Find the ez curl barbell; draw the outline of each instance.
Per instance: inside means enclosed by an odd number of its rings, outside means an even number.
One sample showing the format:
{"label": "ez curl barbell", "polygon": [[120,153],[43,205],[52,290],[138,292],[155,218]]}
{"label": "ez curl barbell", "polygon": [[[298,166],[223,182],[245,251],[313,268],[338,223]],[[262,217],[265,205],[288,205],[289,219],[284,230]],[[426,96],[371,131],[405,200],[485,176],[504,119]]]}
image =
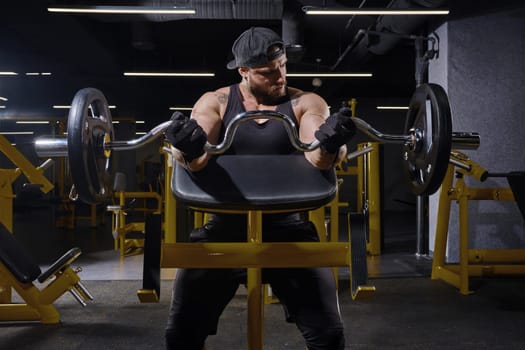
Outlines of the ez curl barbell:
{"label": "ez curl barbell", "polygon": [[[93,88],[86,88],[78,91],[74,97],[68,118],[67,137],[40,137],[35,142],[35,149],[38,157],[68,157],[74,186],[71,197],[92,204],[103,202],[111,196],[112,152],[137,149],[159,138],[172,122],[166,121],[156,126],[140,138],[124,141],[114,140],[113,124],[107,101],[102,92]],[[405,126],[405,134],[401,135],[384,134],[377,130],[360,118],[352,117],[356,127],[377,142],[403,144],[403,168],[409,189],[416,195],[429,195],[437,191],[445,175],[450,157],[450,149],[478,149],[480,142],[479,134],[474,132],[452,132],[452,122],[450,108],[446,92],[437,84],[422,84],[417,88],[410,101]],[[296,125],[289,116],[275,111],[247,111],[236,116],[227,127],[223,141],[219,145],[205,144],[205,151],[211,154],[220,154],[226,151],[231,144],[235,133],[241,122],[262,118],[276,120],[282,122],[294,147],[300,151],[307,152],[317,149],[320,145],[317,139],[308,145],[300,141]]]}

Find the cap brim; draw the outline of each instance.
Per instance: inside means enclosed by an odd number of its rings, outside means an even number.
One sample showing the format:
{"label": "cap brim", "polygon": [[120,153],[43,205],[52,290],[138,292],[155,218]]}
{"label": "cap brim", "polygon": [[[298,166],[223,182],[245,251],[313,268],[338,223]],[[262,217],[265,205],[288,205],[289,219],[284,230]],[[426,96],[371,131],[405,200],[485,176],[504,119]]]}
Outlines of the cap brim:
{"label": "cap brim", "polygon": [[232,70],[237,68],[237,65],[235,59],[231,61],[225,66],[229,69]]}

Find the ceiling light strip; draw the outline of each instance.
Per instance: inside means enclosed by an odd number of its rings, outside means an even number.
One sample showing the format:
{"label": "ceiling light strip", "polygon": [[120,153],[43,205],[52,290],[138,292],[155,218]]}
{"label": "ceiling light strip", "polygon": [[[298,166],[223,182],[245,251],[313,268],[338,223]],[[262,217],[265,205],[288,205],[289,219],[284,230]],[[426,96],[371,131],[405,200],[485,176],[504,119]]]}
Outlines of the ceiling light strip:
{"label": "ceiling light strip", "polygon": [[407,106],[377,106],[376,108],[379,110],[407,110],[410,108]]}
{"label": "ceiling light strip", "polygon": [[186,7],[160,7],[138,6],[73,6],[69,7],[49,7],[47,12],[58,13],[94,14],[173,14],[184,15],[182,14],[193,15],[196,13],[195,9]]}
{"label": "ceiling light strip", "polygon": [[[70,109],[71,107],[71,105],[53,105],[52,108],[55,109]],[[115,109],[116,107],[116,105],[109,105],[108,108],[111,109]]]}
{"label": "ceiling light strip", "polygon": [[194,108],[190,107],[169,107],[169,110],[186,110],[190,111]]}
{"label": "ceiling light strip", "polygon": [[2,131],[4,132],[0,132],[1,135],[32,135],[35,133],[31,131]]}
{"label": "ceiling light strip", "polygon": [[287,73],[287,77],[317,77],[321,78],[326,77],[326,78],[347,77],[371,77],[374,75],[371,73]]}
{"label": "ceiling light strip", "polygon": [[308,15],[448,15],[450,11],[446,9],[388,9],[356,8],[338,9],[328,8],[319,8],[307,7],[302,10]]}
{"label": "ceiling light strip", "polygon": [[206,72],[124,72],[123,74],[124,76],[145,77],[214,77],[215,75],[214,73]]}
{"label": "ceiling light strip", "polygon": [[0,96],[0,100],[3,101],[8,101],[8,99],[6,97]]}
{"label": "ceiling light strip", "polygon": [[0,71],[0,75],[10,76],[14,75],[18,75],[19,74],[15,72],[5,71]]}
{"label": "ceiling light strip", "polygon": [[46,76],[50,76],[53,74],[50,72],[26,72],[25,75],[28,76],[39,76],[37,75]]}
{"label": "ceiling light strip", "polygon": [[49,124],[49,121],[16,121],[16,124]]}

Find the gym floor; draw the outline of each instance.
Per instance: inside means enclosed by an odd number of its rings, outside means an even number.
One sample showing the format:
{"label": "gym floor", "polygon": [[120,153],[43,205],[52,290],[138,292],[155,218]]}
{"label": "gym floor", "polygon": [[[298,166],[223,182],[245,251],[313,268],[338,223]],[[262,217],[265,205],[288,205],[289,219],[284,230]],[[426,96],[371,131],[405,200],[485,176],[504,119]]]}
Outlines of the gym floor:
{"label": "gym floor", "polygon": [[[443,282],[430,280],[431,258],[415,255],[415,221],[410,214],[393,213],[384,217],[384,249],[380,256],[369,258],[369,282],[376,287],[376,293],[370,299],[355,301],[351,299],[348,284],[348,271],[340,269],[340,302],[349,349],[523,349],[525,341],[523,326],[525,319],[525,278],[480,278],[470,281],[476,293],[464,297],[453,287]],[[110,217],[94,229],[86,222],[79,221],[75,230],[53,229],[48,208],[26,208],[15,213],[15,235],[28,249],[43,269],[73,245],[80,247],[83,253],[73,265],[83,267],[80,276],[95,299],[83,309],[68,293],[54,303],[61,314],[62,323],[52,326],[35,323],[12,323],[0,324],[0,349],[156,349],[164,348],[163,332],[169,305],[174,269],[163,269],[161,275],[161,294],[159,303],[140,304],[135,292],[142,287],[142,254],[121,258],[118,251],[113,250],[113,239],[110,232]],[[241,287],[221,318],[218,335],[209,338],[206,349],[246,349],[246,289]],[[284,322],[282,310],[278,304],[270,304],[265,307],[265,349],[305,349],[304,344],[295,326]]]}

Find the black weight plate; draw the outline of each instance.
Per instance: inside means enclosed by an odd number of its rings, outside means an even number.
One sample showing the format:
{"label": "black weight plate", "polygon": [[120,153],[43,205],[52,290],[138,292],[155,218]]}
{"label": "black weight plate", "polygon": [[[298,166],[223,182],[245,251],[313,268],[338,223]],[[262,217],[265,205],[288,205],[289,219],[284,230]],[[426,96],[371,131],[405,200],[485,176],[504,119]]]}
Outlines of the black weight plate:
{"label": "black weight plate", "polygon": [[111,163],[109,152],[104,152],[103,144],[105,136],[108,141],[113,141],[114,137],[113,125],[106,98],[99,90],[92,88],[86,88],[78,91],[73,100],[68,118],[67,134],[68,142],[68,154],[72,179],[77,191],[79,199],[89,204],[95,204],[105,201],[110,195],[111,183],[110,179]]}
{"label": "black weight plate", "polygon": [[452,126],[450,106],[447,95],[443,88],[436,84],[422,84],[416,90],[411,99],[405,125],[405,134],[410,134],[410,129],[418,129],[421,133],[421,139],[413,150],[409,145],[404,145],[403,150],[404,159],[403,166],[406,179],[411,192],[417,195],[431,195],[439,189],[448,167],[452,138]]}

